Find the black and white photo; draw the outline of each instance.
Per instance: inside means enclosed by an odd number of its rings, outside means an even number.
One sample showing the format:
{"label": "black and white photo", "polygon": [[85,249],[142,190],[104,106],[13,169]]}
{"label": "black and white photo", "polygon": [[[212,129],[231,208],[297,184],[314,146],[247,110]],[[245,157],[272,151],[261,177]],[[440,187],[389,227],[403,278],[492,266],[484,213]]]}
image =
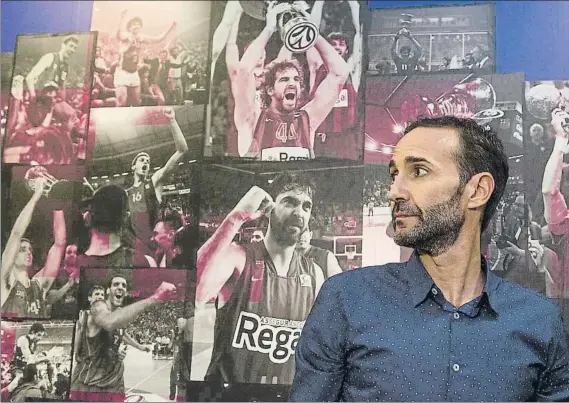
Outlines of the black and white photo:
{"label": "black and white photo", "polygon": [[96,32],[76,32],[62,34],[18,35],[16,46],[13,74],[10,90],[8,117],[3,153],[3,162],[31,165],[47,165],[72,164],[86,159],[88,136],[89,103],[92,74],[92,66],[97,38]]}
{"label": "black and white photo", "polygon": [[495,21],[494,4],[480,4],[375,9],[371,11],[371,19],[367,42],[369,62],[367,69],[368,75],[386,75],[390,74],[407,75],[439,72],[460,71],[472,71],[478,74],[487,74],[496,72],[495,59]]}

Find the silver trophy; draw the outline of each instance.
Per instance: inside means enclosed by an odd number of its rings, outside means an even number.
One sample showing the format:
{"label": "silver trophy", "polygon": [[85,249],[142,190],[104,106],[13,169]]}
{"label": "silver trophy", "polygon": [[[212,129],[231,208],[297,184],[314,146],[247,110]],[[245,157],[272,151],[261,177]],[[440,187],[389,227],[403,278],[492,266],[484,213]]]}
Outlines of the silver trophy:
{"label": "silver trophy", "polygon": [[[307,9],[309,8],[305,1],[294,1],[282,0],[278,3],[288,3],[291,5],[290,9],[282,13],[278,17],[278,25],[281,38],[286,48],[293,53],[301,53],[311,48],[315,43],[319,36],[318,28],[308,17]],[[267,5],[271,2],[268,0],[240,0],[240,3],[245,13],[254,18],[260,20],[266,20]]]}

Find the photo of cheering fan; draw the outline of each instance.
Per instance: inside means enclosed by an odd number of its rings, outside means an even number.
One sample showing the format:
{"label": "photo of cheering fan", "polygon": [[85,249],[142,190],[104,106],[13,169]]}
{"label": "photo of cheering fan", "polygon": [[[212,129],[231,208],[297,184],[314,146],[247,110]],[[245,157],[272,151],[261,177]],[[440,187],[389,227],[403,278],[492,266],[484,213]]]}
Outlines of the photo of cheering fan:
{"label": "photo of cheering fan", "polygon": [[73,164],[86,159],[88,136],[89,103],[92,74],[91,69],[97,37],[96,32],[77,32],[65,34],[37,35],[19,35],[17,39],[13,75],[10,90],[9,106],[2,162],[35,165]]}
{"label": "photo of cheering fan", "polygon": [[207,112],[205,156],[232,156],[265,161],[289,161],[328,157],[361,160],[362,147],[360,101],[359,89],[362,78],[362,31],[367,9],[365,2],[355,1],[225,1],[216,2],[212,10],[212,51],[210,104]]}

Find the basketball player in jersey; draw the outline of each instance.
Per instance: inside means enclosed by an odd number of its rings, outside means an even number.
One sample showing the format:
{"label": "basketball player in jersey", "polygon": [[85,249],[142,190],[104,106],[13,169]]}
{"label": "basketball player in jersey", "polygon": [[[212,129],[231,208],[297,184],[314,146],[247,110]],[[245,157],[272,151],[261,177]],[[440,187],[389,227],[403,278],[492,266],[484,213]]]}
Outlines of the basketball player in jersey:
{"label": "basketball player in jersey", "polygon": [[120,276],[113,276],[110,281],[106,291],[107,295],[105,300],[97,300],[92,303],[89,314],[85,316],[78,331],[79,338],[76,342],[76,363],[73,369],[70,399],[88,401],[116,401],[121,402],[125,400],[124,383],[124,364],[118,351],[123,341],[123,329],[136,320],[141,313],[158,303],[171,299],[176,294],[176,287],[172,284],[163,282],[151,296],[124,307],[123,302],[127,292],[127,280]]}
{"label": "basketball player in jersey", "polygon": [[14,351],[14,356],[11,365],[13,370],[17,369],[22,370],[26,365],[35,363],[35,358],[38,342],[42,340],[45,337],[46,333],[44,326],[38,322],[34,322],[31,326],[27,335],[23,335],[18,338]]}
{"label": "basketball player in jersey", "polygon": [[[306,178],[288,173],[282,173],[273,180],[271,194],[256,186],[252,187],[227,216],[212,236],[197,252],[196,310],[211,300],[216,298],[216,314],[212,357],[204,380],[216,383],[267,383],[290,384],[293,380],[295,347],[303,325],[324,280],[322,269],[294,249],[306,229],[311,215],[314,191],[311,183]],[[270,218],[266,236],[262,242],[239,245],[232,241],[245,223],[259,218],[265,215]]]}
{"label": "basketball player in jersey", "polygon": [[[404,75],[415,74],[418,68],[419,60],[423,53],[423,48],[407,29],[402,29],[395,35],[391,50],[391,54],[397,70],[397,74]],[[397,45],[401,37],[406,37],[412,42],[415,48],[415,50],[412,54],[410,46],[402,46],[400,49],[398,55],[397,49]]]}
{"label": "basketball player in jersey", "polygon": [[191,344],[193,340],[194,317],[192,308],[191,315],[187,318],[178,318],[177,323],[173,346],[173,353],[172,366],[170,374],[170,389],[169,400],[181,402],[186,401],[186,389],[187,385],[190,381],[190,371],[188,358],[191,356]]}
{"label": "basketball player in jersey", "polygon": [[29,272],[32,268],[33,260],[33,254],[31,242],[23,237],[30,223],[36,206],[51,181],[46,178],[42,177],[37,179],[33,195],[16,219],[2,255],[0,279],[1,289],[1,311],[3,316],[23,318],[47,318],[45,298],[57,276],[66,245],[66,230],[64,212],[60,210],[53,211],[53,229],[54,243],[49,250],[44,267],[30,279]]}
{"label": "basketball player in jersey", "polygon": [[335,255],[329,250],[317,247],[310,244],[313,234],[312,230],[306,230],[301,236],[296,248],[297,251],[309,259],[313,260],[318,266],[322,268],[324,275],[326,279],[343,271],[339,264]]}
{"label": "basketball player in jersey", "polygon": [[304,71],[296,59],[274,61],[266,66],[262,91],[264,105],[259,114],[254,104],[255,77],[252,73],[265,51],[266,45],[277,29],[277,16],[293,7],[288,3],[273,4],[268,5],[266,17],[266,26],[260,34],[249,46],[242,57],[236,78],[231,82],[239,85],[232,87],[235,103],[234,119],[238,134],[238,150],[240,156],[269,160],[289,160],[314,158],[314,141],[315,131],[332,109],[349,74],[348,65],[326,40],[319,36],[314,47],[330,72],[315,92],[313,98],[308,102],[303,104],[304,78]]}
{"label": "basketball player in jersey", "polygon": [[[318,135],[322,138],[323,142],[335,142],[335,138],[330,138],[331,133],[342,133],[354,126],[358,117],[357,105],[358,101],[358,94],[362,72],[362,38],[360,18],[360,3],[356,0],[348,0],[348,4],[350,8],[355,34],[350,48],[350,40],[347,35],[339,32],[333,32],[327,35],[326,39],[334,49],[347,63],[350,73],[342,88],[331,112],[317,130]],[[306,53],[310,76],[310,98],[328,75],[328,70],[315,48],[310,48]],[[325,0],[316,0],[311,11],[312,20],[320,27]],[[349,144],[338,144],[334,152],[344,148],[349,148]],[[345,136],[347,141],[353,142],[352,136]]]}
{"label": "basketball player in jersey", "polygon": [[120,21],[116,36],[119,41],[119,61],[114,74],[114,83],[117,102],[117,106],[140,106],[141,99],[140,88],[140,77],[138,73],[138,68],[142,61],[142,46],[146,44],[154,44],[162,42],[175,28],[176,24],[174,21],[169,29],[157,37],[151,37],[140,32],[143,25],[141,17],[134,17],[127,22],[126,27],[124,25],[124,19],[128,10],[123,10],[120,16]]}
{"label": "basketball player in jersey", "polygon": [[84,253],[78,256],[76,265],[80,268],[89,267],[156,267],[156,262],[150,257],[123,244],[123,228],[128,228],[129,224],[128,197],[127,193],[121,186],[110,184],[101,187],[94,192],[91,198],[83,201],[87,209],[82,216],[90,234],[89,245]]}
{"label": "basketball player in jersey", "polygon": [[[150,175],[150,158],[149,154],[142,152],[136,155],[132,162],[132,168],[134,176],[134,184],[127,190],[130,216],[129,234],[127,236],[127,242],[132,242],[136,250],[147,255],[151,255],[151,243],[152,233],[158,217],[159,207],[162,202],[163,191],[162,187],[165,181],[178,165],[188,148],[186,140],[175,118],[175,111],[169,107],[163,109],[163,113],[170,121],[170,129],[173,137],[176,150],[163,167]],[[134,243],[128,236],[135,238]]]}

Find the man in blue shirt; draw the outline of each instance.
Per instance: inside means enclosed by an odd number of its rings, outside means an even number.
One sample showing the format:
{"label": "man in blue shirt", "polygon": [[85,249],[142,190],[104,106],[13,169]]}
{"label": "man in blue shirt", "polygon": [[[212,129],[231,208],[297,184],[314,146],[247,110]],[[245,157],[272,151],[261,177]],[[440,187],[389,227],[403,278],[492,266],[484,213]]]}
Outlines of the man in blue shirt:
{"label": "man in blue shirt", "polygon": [[493,131],[483,129],[472,120],[453,117],[421,119],[410,125],[396,147],[390,165],[392,181],[389,197],[393,217],[394,239],[398,245],[413,248],[414,252],[409,262],[359,269],[334,276],[325,282],[306,322],[296,350],[296,372],[291,394],[292,401],[569,401],[569,362],[560,311],[554,303],[541,295],[498,278],[488,269],[480,251],[480,233],[487,227],[506,186],[508,166],[502,143]]}

